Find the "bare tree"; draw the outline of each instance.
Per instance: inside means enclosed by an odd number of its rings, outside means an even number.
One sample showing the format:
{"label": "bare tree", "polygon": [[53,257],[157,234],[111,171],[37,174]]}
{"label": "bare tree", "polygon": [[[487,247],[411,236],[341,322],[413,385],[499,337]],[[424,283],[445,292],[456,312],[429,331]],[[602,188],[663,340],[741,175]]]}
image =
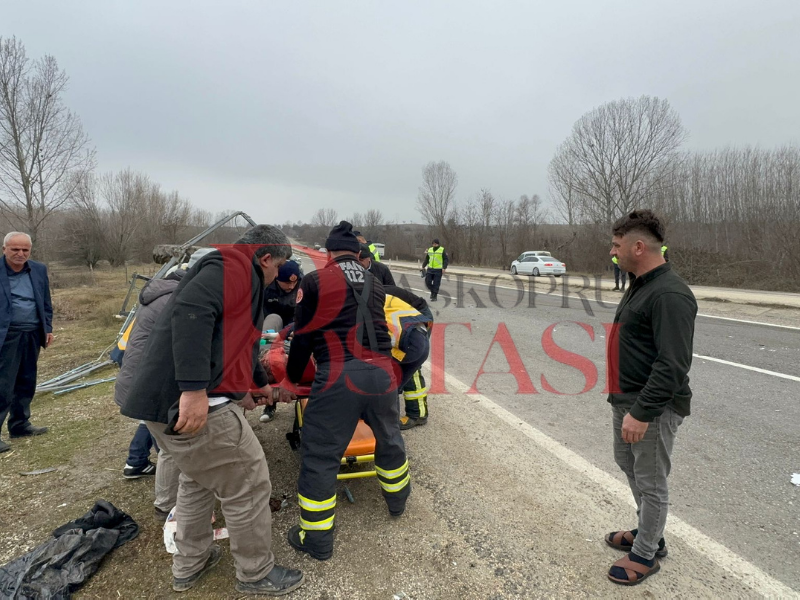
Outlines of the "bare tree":
{"label": "bare tree", "polygon": [[348,221],[356,228],[360,228],[364,223],[364,215],[356,211]]}
{"label": "bare tree", "polygon": [[517,238],[519,247],[524,251],[528,247],[531,242],[535,241],[538,227],[545,219],[546,213],[541,200],[537,194],[533,194],[532,196],[522,195],[518,201],[516,210],[515,221],[517,228]]}
{"label": "bare tree", "polygon": [[179,242],[179,234],[188,223],[192,211],[192,207],[188,200],[180,197],[177,191],[173,191],[166,198],[163,194],[159,193],[160,198],[164,201],[161,222],[161,227],[166,239],[164,240],[169,243],[175,243]]}
{"label": "bare tree", "polygon": [[364,228],[372,232],[380,228],[384,223],[384,218],[381,211],[376,209],[369,209],[364,216],[363,223]]}
{"label": "bare tree", "polygon": [[419,189],[418,195],[417,206],[422,216],[428,225],[438,230],[447,243],[448,234],[447,227],[449,215],[455,200],[455,192],[458,182],[457,174],[445,160],[437,162],[429,162],[423,169],[423,182]]}
{"label": "bare tree", "polygon": [[582,222],[583,213],[581,209],[584,203],[581,195],[575,190],[576,170],[577,163],[569,153],[563,150],[563,145],[550,162],[548,169],[549,192],[553,205],[560,216],[568,225],[572,226]]}
{"label": "bare tree", "polygon": [[318,209],[312,218],[312,225],[320,227],[333,228],[338,222],[338,214],[336,210],[331,208],[323,209]]}
{"label": "bare tree", "polygon": [[680,118],[665,99],[643,96],[637,99],[625,99],[605,104],[584,115],[575,123],[572,133],[559,148],[550,169],[552,189],[563,199],[565,192],[570,199],[575,192],[585,203],[585,208],[595,222],[610,223],[617,217],[639,206],[650,197],[661,192],[664,186],[675,180],[672,175],[678,166],[678,149],[686,137]]}
{"label": "bare tree", "polygon": [[0,210],[11,216],[31,235],[35,248],[41,225],[53,212],[65,205],[85,175],[94,168],[94,150],[90,148],[88,136],[84,133],[79,118],[64,106],[62,96],[68,82],[67,74],[59,69],[54,57],[47,55],[32,63],[28,58],[23,44],[15,38],[0,38]]}
{"label": "bare tree", "polygon": [[484,264],[485,254],[485,248],[490,245],[492,219],[495,209],[495,200],[490,190],[486,188],[482,188],[479,194],[478,207],[480,215],[480,223],[478,231],[478,235],[475,241],[476,254],[477,264]]}
{"label": "bare tree", "polygon": [[94,268],[104,255],[106,242],[102,210],[98,203],[96,192],[95,178],[91,175],[86,177],[80,177],[71,200],[71,210],[67,213],[64,223],[61,243],[62,253],[70,258],[79,260],[90,268]]}
{"label": "bare tree", "polygon": [[151,184],[145,175],[127,169],[116,174],[109,173],[103,176],[100,183],[100,192],[105,204],[106,257],[113,266],[123,266],[131,256],[135,241],[134,237],[140,224],[145,205],[147,193]]}
{"label": "bare tree", "polygon": [[516,211],[516,203],[512,200],[502,200],[495,205],[493,214],[493,218],[497,241],[500,251],[499,261],[501,266],[506,267],[510,261],[511,256],[509,251],[513,230]]}

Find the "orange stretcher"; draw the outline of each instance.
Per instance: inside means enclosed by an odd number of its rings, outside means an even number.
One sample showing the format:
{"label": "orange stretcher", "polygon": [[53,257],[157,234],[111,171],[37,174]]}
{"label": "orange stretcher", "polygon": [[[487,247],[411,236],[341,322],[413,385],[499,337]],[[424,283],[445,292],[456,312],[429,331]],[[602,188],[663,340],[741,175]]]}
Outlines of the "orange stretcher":
{"label": "orange stretcher", "polygon": [[[286,378],[286,365],[288,358],[288,344],[279,336],[270,346],[266,356],[268,365],[267,369],[276,386],[286,389],[297,395],[298,399],[295,404],[295,419],[292,431],[285,434],[292,449],[297,451],[300,447],[304,412],[310,399],[311,387],[316,370],[312,359],[302,377],[303,382],[295,385]],[[341,460],[341,468],[336,480],[347,480],[374,477],[378,476],[373,466],[367,470],[354,468],[358,465],[373,463],[376,443],[373,431],[361,418]],[[345,485],[345,493],[350,503],[355,501],[350,489]]]}

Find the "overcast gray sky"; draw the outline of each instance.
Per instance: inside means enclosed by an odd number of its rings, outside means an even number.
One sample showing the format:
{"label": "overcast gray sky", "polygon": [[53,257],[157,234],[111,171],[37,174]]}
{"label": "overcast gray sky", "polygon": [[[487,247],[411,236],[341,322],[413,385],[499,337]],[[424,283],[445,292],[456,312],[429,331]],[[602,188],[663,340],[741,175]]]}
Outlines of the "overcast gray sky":
{"label": "overcast gray sky", "polygon": [[388,220],[421,222],[415,206],[422,166],[430,160],[447,160],[459,175],[458,199],[463,202],[484,186],[503,199],[536,193],[547,198],[546,168],[556,148],[582,114],[609,100],[645,94],[668,98],[690,133],[688,147],[700,149],[749,144],[767,147],[800,141],[800,0],[714,1],[583,0],[542,2],[402,1],[134,1],[1,1],[0,35],[21,38],[32,58],[52,53],[72,79],[66,102],[79,114],[96,147],[101,171],[128,167],[145,172],[168,189],[176,189],[198,206],[214,212],[240,208],[261,222],[308,221],[318,207],[334,207],[342,217],[379,207]]}

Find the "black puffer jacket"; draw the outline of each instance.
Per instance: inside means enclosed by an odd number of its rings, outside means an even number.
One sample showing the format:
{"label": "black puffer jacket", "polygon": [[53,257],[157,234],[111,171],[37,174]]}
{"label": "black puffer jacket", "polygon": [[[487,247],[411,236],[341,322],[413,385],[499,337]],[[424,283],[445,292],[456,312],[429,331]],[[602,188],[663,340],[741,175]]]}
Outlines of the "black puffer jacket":
{"label": "black puffer jacket", "polygon": [[205,256],[187,272],[155,323],[135,372],[129,394],[123,403],[121,413],[132,418],[169,424],[171,406],[176,415],[181,391],[205,389],[209,396],[225,396],[239,401],[250,388],[267,386],[268,378],[258,359],[258,345],[263,317],[263,272],[256,262],[234,247],[226,251],[225,261],[218,250]]}
{"label": "black puffer jacket", "polygon": [[168,278],[153,280],[147,283],[140,293],[139,298],[139,306],[136,311],[135,322],[127,343],[121,368],[116,380],[114,400],[120,407],[126,401],[129,392],[134,373],[142,355],[148,337],[158,317],[166,306],[171,295],[177,287],[186,271],[178,270]]}

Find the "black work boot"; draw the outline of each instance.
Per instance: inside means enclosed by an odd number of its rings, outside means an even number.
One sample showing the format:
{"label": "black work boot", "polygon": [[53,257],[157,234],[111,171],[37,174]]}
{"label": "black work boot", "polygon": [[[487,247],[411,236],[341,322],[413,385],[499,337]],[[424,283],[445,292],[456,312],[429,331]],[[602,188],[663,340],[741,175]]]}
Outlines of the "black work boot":
{"label": "black work boot", "polygon": [[4,442],[0,439],[0,453],[3,453],[8,451],[11,450],[11,446]]}
{"label": "black work boot", "polygon": [[38,427],[28,424],[23,428],[18,430],[14,430],[9,432],[9,437],[13,439],[18,438],[42,435],[48,432],[48,427]]}
{"label": "black work boot", "polygon": [[407,416],[403,416],[400,420],[400,430],[407,430],[419,426],[424,426],[427,422],[427,417],[423,417],[415,418]]}
{"label": "black work boot", "polygon": [[[287,538],[290,544],[297,550],[305,552],[314,558],[321,561],[331,558],[333,551],[332,534],[333,530],[322,532],[317,532],[305,531],[298,525],[291,527],[288,533]],[[330,537],[330,541],[327,544],[315,538],[323,537],[320,534],[327,534],[324,537]]]}
{"label": "black work boot", "polygon": [[290,569],[275,564],[271,571],[263,579],[253,582],[244,582],[237,580],[235,588],[238,592],[253,595],[263,595],[278,596],[287,594],[301,586],[304,581],[304,575],[300,570]]}
{"label": "black work boot", "polygon": [[[427,424],[428,415],[427,394],[421,401],[422,407],[418,406],[418,401],[411,400],[407,400],[405,405],[406,411],[406,416],[400,418],[400,430],[407,430],[417,426],[421,426]],[[425,415],[423,418],[419,416],[423,411]]]}
{"label": "black work boot", "polygon": [[177,592],[182,592],[191,589],[198,581],[201,577],[218,563],[222,556],[222,551],[221,546],[215,544],[211,546],[209,556],[203,567],[196,573],[190,576],[182,578],[173,577],[173,590]]}

